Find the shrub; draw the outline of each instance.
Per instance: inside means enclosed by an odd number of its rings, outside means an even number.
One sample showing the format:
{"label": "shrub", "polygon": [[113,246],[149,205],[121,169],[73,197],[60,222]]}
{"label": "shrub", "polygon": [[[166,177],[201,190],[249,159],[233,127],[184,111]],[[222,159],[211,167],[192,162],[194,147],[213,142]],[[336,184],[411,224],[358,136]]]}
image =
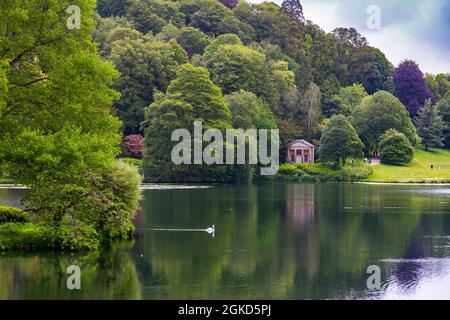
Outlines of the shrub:
{"label": "shrub", "polygon": [[0,226],[0,251],[5,250],[19,250],[46,249],[77,250],[94,250],[99,248],[100,243],[100,239],[98,234],[93,227],[85,225],[80,223],[75,226],[64,225],[56,229],[43,224],[23,223],[6,223]]}
{"label": "shrub", "polygon": [[83,216],[80,220],[90,224],[94,224],[105,240],[117,238],[129,238],[134,230],[134,226],[132,220],[137,210],[141,196],[140,186],[141,178],[136,167],[119,160],[110,168],[104,172],[100,178],[93,177],[94,187],[86,195],[86,200],[83,207],[78,209]]}
{"label": "shrub", "polygon": [[53,247],[53,243],[50,228],[43,225],[38,225],[30,223],[6,223],[0,226],[0,250],[30,249],[41,248],[46,248]]}
{"label": "shrub", "polygon": [[143,139],[142,135],[138,134],[134,134],[126,136],[125,136],[122,141],[122,152],[125,157],[133,158],[137,159],[141,159],[143,155]]}
{"label": "shrub", "polygon": [[95,250],[99,248],[100,244],[100,237],[97,231],[91,226],[87,225],[83,223],[77,223],[77,226],[64,225],[59,228],[53,232],[53,241],[60,249],[65,250]]}
{"label": "shrub", "polygon": [[84,234],[90,235],[91,231],[82,226],[91,226],[99,233],[101,240],[107,241],[114,238],[129,238],[134,229],[132,219],[137,210],[140,198],[140,186],[141,178],[134,166],[119,160],[112,163],[110,167],[104,169],[99,173],[87,172],[80,180],[68,183],[64,181],[47,181],[30,190],[27,195],[27,206],[40,217],[43,223],[56,229],[66,225],[74,228],[73,233],[75,239]]}
{"label": "shrub", "polygon": [[381,161],[384,163],[393,164],[405,164],[411,162],[413,158],[414,154],[414,149],[406,136],[402,133],[394,129],[389,129],[380,137],[379,148]]}
{"label": "shrub", "polygon": [[27,214],[23,211],[17,208],[5,206],[0,206],[0,224],[11,222],[28,222],[28,218]]}
{"label": "shrub", "polygon": [[285,179],[303,182],[321,182],[319,181],[328,182],[344,182],[361,181],[366,179],[372,174],[372,167],[357,163],[353,166],[343,166],[338,170],[334,170],[331,166],[324,164],[303,164],[299,163],[294,165],[288,164],[284,164],[280,166],[278,177],[282,177]]}

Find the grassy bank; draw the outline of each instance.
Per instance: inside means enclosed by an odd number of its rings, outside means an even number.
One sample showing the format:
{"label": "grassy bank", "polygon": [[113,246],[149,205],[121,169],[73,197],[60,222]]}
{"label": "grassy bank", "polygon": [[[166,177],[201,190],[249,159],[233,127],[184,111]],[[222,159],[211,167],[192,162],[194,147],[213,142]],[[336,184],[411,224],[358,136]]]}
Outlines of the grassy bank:
{"label": "grassy bank", "polygon": [[293,181],[304,182],[349,182],[366,181],[372,172],[372,168],[371,167],[360,162],[356,162],[352,165],[348,165],[336,170],[327,165],[321,164],[284,164],[280,166],[279,172],[276,177],[276,179]]}
{"label": "grassy bank", "polygon": [[[416,149],[413,161],[409,164],[405,165],[387,165],[383,164],[373,167],[373,172],[367,180],[371,182],[395,182],[404,183],[408,182],[425,183],[437,183],[450,182],[450,150],[438,149],[430,149],[428,152],[423,149]],[[431,164],[435,165],[432,171],[431,169]],[[441,170],[437,170],[439,166]]]}

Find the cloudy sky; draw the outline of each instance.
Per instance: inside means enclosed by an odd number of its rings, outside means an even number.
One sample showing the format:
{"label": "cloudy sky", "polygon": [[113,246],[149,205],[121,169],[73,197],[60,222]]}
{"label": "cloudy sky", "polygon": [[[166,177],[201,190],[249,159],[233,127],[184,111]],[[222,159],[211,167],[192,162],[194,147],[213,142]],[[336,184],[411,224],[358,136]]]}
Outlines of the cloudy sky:
{"label": "cloudy sky", "polygon": [[[328,32],[339,26],[346,27],[355,27],[367,38],[372,46],[380,48],[395,65],[406,58],[416,60],[424,72],[439,73],[450,73],[450,0],[302,0],[306,19],[311,20]],[[367,22],[374,12],[367,13],[369,7],[378,6],[380,14],[380,29],[369,28]],[[246,0],[258,4],[264,0]],[[281,3],[283,0],[274,0],[273,2]]]}

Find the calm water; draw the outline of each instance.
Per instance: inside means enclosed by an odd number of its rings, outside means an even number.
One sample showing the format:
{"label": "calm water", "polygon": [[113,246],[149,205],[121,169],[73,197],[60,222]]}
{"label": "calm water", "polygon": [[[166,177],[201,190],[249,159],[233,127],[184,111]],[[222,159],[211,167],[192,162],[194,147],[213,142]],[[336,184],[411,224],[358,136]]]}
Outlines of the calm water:
{"label": "calm water", "polygon": [[[223,186],[208,188],[187,188],[179,189],[146,187],[141,211],[136,219],[137,232],[134,242],[116,244],[113,248],[100,252],[79,254],[41,253],[0,253],[0,299],[259,299],[450,299],[450,187],[432,186],[341,185],[335,184],[281,184],[276,183],[247,186]],[[76,292],[66,289],[66,267],[74,264],[80,266],[82,289]],[[381,270],[381,290],[369,291],[366,286],[367,267],[371,265],[378,265]],[[23,190],[0,190],[0,203],[15,203],[22,197]],[[214,224],[217,230],[214,237],[205,232],[149,230],[156,228],[162,229],[205,228]]]}

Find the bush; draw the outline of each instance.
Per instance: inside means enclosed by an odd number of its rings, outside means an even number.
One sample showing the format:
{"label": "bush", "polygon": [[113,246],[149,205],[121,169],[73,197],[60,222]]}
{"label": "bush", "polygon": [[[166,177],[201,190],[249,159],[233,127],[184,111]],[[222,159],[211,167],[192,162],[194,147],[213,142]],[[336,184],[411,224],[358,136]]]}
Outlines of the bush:
{"label": "bush", "polygon": [[97,231],[91,226],[79,222],[76,226],[64,225],[59,228],[53,232],[53,241],[60,249],[65,250],[97,250],[100,245],[100,237]]}
{"label": "bush", "polygon": [[379,147],[381,162],[389,164],[405,164],[411,162],[413,158],[414,154],[414,149],[406,136],[402,133],[394,129],[388,129],[380,138]]}
{"label": "bush", "polygon": [[299,163],[294,165],[288,164],[282,164],[280,167],[278,177],[285,179],[303,182],[343,182],[362,181],[368,178],[372,172],[372,167],[358,163],[353,166],[348,165],[340,168],[339,170],[334,170],[330,165],[324,164],[303,164]]}
{"label": "bush", "polygon": [[38,225],[30,223],[7,223],[0,226],[0,250],[30,249],[43,248],[48,248],[53,246],[53,243],[49,227],[42,225]]}
{"label": "bush", "polygon": [[28,218],[27,214],[23,211],[17,208],[5,206],[0,206],[0,224],[11,222],[28,222]]}
{"label": "bush", "polygon": [[51,227],[57,229],[63,226],[69,226],[74,229],[72,234],[74,241],[78,242],[83,234],[90,237],[92,232],[83,226],[93,226],[102,241],[108,241],[115,238],[129,238],[134,230],[132,220],[137,210],[140,198],[140,186],[141,178],[134,166],[118,160],[99,173],[86,173],[84,177],[80,177],[80,181],[68,183],[64,181],[46,181],[29,190],[26,198],[28,208],[34,212],[40,217],[42,222]]}
{"label": "bush", "polygon": [[93,224],[102,236],[104,240],[108,240],[116,238],[121,238],[126,239],[131,237],[134,227],[132,220],[137,210],[141,196],[140,186],[141,178],[136,167],[119,160],[110,168],[103,173],[101,177],[93,177],[94,186],[85,196],[85,200],[81,206],[77,209],[83,217],[78,217],[77,221],[84,221],[88,224]]}
{"label": "bush", "polygon": [[65,225],[60,227],[56,230],[43,224],[23,223],[7,223],[0,226],[0,251],[7,250],[19,250],[45,249],[76,250],[94,250],[99,248],[100,240],[98,233],[92,227],[81,224],[74,226]]}
{"label": "bush", "polygon": [[130,158],[141,159],[143,155],[143,139],[142,135],[137,134],[133,134],[131,135],[125,136],[122,141],[122,145],[121,146],[123,155]]}

